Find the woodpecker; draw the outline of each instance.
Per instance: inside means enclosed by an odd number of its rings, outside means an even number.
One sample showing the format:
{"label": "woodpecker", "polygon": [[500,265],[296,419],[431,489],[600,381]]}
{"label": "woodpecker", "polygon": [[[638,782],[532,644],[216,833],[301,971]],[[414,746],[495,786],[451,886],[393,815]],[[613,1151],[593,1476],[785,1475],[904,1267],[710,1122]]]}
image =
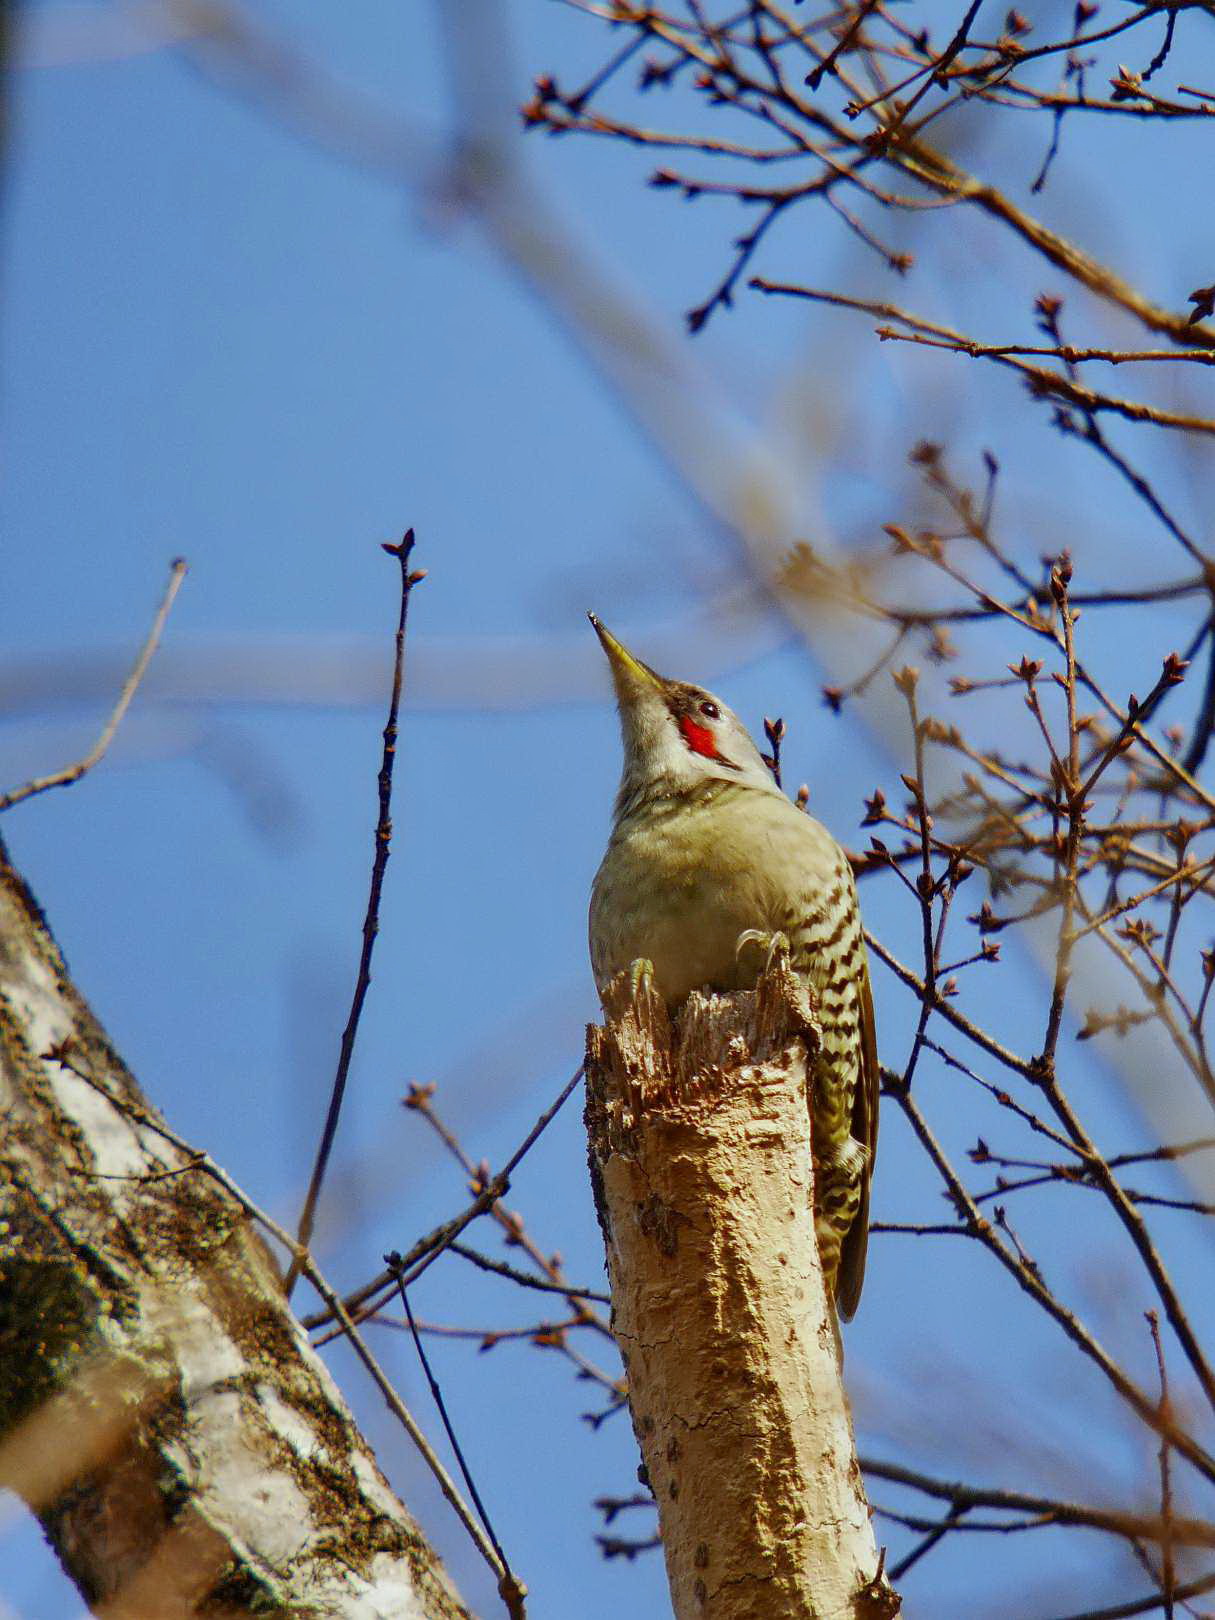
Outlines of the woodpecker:
{"label": "woodpecker", "polygon": [[673,1010],[695,989],[726,991],[752,987],[776,942],[787,942],[791,967],[810,990],[823,1034],[809,1083],[815,1177],[815,1223],[826,1286],[841,1319],[851,1320],[860,1298],[866,1259],[870,1183],[877,1135],[879,1075],[869,974],[853,874],[848,859],[826,828],[787,799],[741,721],[713,694],[695,685],[664,678],[638,659],[591,613],[590,618],[609,661],[620,715],[624,760],[610,838],[591,893],[589,932],[592,969],[600,994],[614,977],[640,959],[651,965],[654,986]]}

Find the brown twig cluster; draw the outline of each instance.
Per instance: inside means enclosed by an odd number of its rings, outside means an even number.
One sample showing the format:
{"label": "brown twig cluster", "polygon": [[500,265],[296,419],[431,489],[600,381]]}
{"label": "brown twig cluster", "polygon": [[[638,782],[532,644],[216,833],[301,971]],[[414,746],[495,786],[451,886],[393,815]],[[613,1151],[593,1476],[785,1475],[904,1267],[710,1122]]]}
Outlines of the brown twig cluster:
{"label": "brown twig cluster", "polygon": [[[502,1233],[506,1246],[522,1252],[528,1269],[516,1267],[459,1243],[451,1244],[452,1252],[484,1271],[500,1276],[517,1288],[561,1298],[567,1313],[507,1328],[419,1322],[420,1332],[475,1341],[483,1352],[513,1341],[556,1352],[573,1366],[576,1376],[599,1387],[608,1396],[605,1408],[583,1415],[594,1428],[624,1404],[624,1390],[620,1377],[604,1370],[582,1351],[578,1341],[588,1336],[614,1344],[604,1307],[611,1302],[602,1290],[577,1288],[565,1275],[562,1255],[545,1251],[530,1233],[521,1214],[496,1200],[486,1212]],[[455,1134],[436,1112],[434,1085],[411,1085],[403,1105],[427,1123],[465,1173],[470,1189],[477,1194],[492,1181],[490,1167],[483,1161],[475,1165]],[[392,1322],[381,1310],[374,1319]]]}
{"label": "brown twig cluster", "polygon": [[[1215,1384],[1206,1302],[1186,1296],[1170,1257],[1178,1226],[1215,1214],[1204,1192],[1215,1091],[1207,1025],[1215,962],[1210,904],[1215,860],[1215,795],[1199,779],[1215,724],[1215,554],[1182,518],[1153,461],[1123,442],[1142,433],[1198,445],[1215,432],[1215,413],[1151,394],[1160,376],[1201,378],[1215,351],[1212,288],[1198,287],[1185,311],[1165,308],[1034,215],[1028,203],[1049,184],[1073,121],[1103,119],[1169,126],[1215,115],[1215,97],[1183,82],[1169,90],[1193,9],[1141,6],[1107,19],[1093,0],[1080,0],[1062,28],[1009,9],[999,32],[980,27],[978,3],[960,4],[944,28],[940,12],[870,0],[812,11],[762,0],[662,5],[568,0],[612,39],[601,68],[577,85],[544,74],[523,112],[525,125],[557,137],[591,136],[661,155],[650,185],[689,204],[711,198],[748,216],[721,273],[686,318],[694,334],[748,289],[868,316],[879,338],[1016,374],[1030,404],[1077,454],[1095,456],[1148,538],[1140,554],[1160,561],[1147,581],[1129,584],[1090,560],[1083,538],[1049,551],[995,519],[1000,464],[989,452],[973,488],[939,444],[908,445],[917,491],[885,527],[889,563],[853,575],[852,603],[884,639],[859,676],[823,688],[836,714],[891,673],[906,716],[907,766],[899,792],[876,790],[864,807],[872,846],[855,857],[859,875],[903,894],[916,956],[871,935],[869,947],[913,1000],[909,1048],[886,1056],[885,1094],[931,1166],[950,1215],[877,1223],[876,1231],[973,1242],[1115,1394],[1152,1464],[1121,1504],[944,1480],[875,1457],[870,1476],[938,1503],[940,1513],[892,1503],[883,1509],[910,1537],[891,1572],[897,1579],[954,1535],[1082,1526],[1116,1540],[1141,1566],[1147,1591],[1086,1616],[1182,1611],[1215,1585],[1212,1424]],[[1076,289],[1078,320],[1102,306],[1145,337],[1123,347],[1065,329],[1062,297],[1042,291],[1030,313],[990,299],[980,334],[887,300],[755,274],[757,256],[779,254],[782,222],[823,203],[889,272],[908,280],[914,263],[882,221],[916,218],[924,234],[955,208],[986,216],[1053,277]],[[1063,1192],[1098,1232],[1097,1206],[1139,1274],[1156,1379],[1103,1341],[1033,1232],[1032,1201]],[[1152,1084],[1134,1091],[1159,1139],[1112,1152],[1081,1084],[1086,1041],[1133,1075],[1151,1052]],[[955,134],[964,108],[971,130],[1039,114],[1043,145],[1020,178],[996,180],[963,164]],[[1043,991],[1010,1025],[993,1014],[1007,935],[1036,962]],[[832,563],[805,544],[787,555],[776,588],[794,605],[821,602]],[[928,1068],[955,1081],[949,1121],[933,1117]],[[1112,365],[1142,382],[1111,393],[1100,377]],[[957,1112],[977,1126],[964,1157],[955,1148]],[[1109,650],[1134,628],[1134,665]],[[1173,1130],[1166,1094],[1198,1128]],[[898,662],[920,646],[930,671]],[[1127,690],[1150,663],[1149,689]]]}
{"label": "brown twig cluster", "polygon": [[[1215,800],[1184,762],[1211,726],[1204,701],[1190,732],[1160,725],[1210,627],[1205,621],[1183,655],[1168,650],[1145,697],[1113,691],[1093,673],[1081,612],[1125,603],[1125,593],[1075,592],[1069,555],[1047,559],[1039,576],[1028,573],[992,530],[991,482],[983,496],[955,482],[938,447],[921,444],[912,460],[952,521],[936,530],[887,526],[894,552],[926,569],[945,589],[939,610],[882,609],[897,631],[939,637],[960,620],[1010,628],[1027,650],[1000,669],[950,679],[957,718],[923,712],[920,671],[908,665],[892,673],[908,715],[913,767],[902,779],[907,798],[895,808],[879,789],[866,803],[865,824],[885,831],[856,863],[864,877],[888,871],[919,918],[920,961],[909,966],[872,934],[869,947],[918,1001],[918,1016],[909,1052],[885,1077],[885,1090],[934,1168],[954,1219],[878,1224],[874,1230],[968,1238],[983,1248],[1115,1391],[1133,1420],[1157,1440],[1160,1459],[1159,1512],[1100,1510],[1045,1495],[1019,1499],[991,1488],[953,1487],[874,1461],[871,1472],[947,1501],[942,1518],[884,1510],[919,1537],[891,1572],[897,1579],[955,1531],[1001,1533],[1080,1522],[1126,1541],[1156,1584],[1142,1611],[1182,1601],[1178,1566],[1212,1545],[1215,1523],[1199,1515],[1179,1533],[1170,1458],[1186,1464],[1187,1490],[1201,1497],[1215,1482],[1215,1462],[1204,1436],[1215,1401],[1215,1369],[1188,1302],[1174,1282],[1151,1217],[1165,1210],[1209,1217],[1215,1204],[1126,1182],[1125,1171],[1193,1160],[1215,1147],[1210,1135],[1107,1156],[1071,1094],[1078,1042],[1150,1027],[1173,1052],[1177,1084],[1192,1086],[1201,1110],[1215,1105],[1206,1022],[1215,961],[1209,946]],[[1161,1393],[1152,1392],[1104,1345],[1013,1221],[1024,1194],[1047,1185],[1096,1194],[1120,1228],[1153,1300],[1152,1332],[1161,1370]],[[991,1004],[974,979],[999,963],[1005,934],[1026,942],[1044,967],[1041,1014],[1026,1014],[1021,1042],[1010,1046],[973,1007]],[[976,1118],[988,1117],[965,1157],[988,1178],[981,1184],[948,1153],[913,1081],[924,1059],[944,1065],[970,1092]],[[1188,1375],[1184,1405],[1169,1398],[1160,1318]],[[1108,1001],[1076,1007],[1074,986],[1082,953],[1092,957],[1085,981],[1119,987]],[[1190,1597],[1209,1589],[1206,1569],[1184,1585]],[[981,1519],[974,1510],[998,1505],[1009,1513]]]}
{"label": "brown twig cluster", "polygon": [[[728,268],[708,296],[686,317],[693,333],[732,302],[757,249],[782,217],[810,202],[822,202],[891,270],[905,275],[913,257],[881,240],[874,216],[964,206],[996,220],[1053,266],[1172,342],[1192,350],[1212,350],[1215,336],[1198,323],[1210,310],[1209,288],[1195,291],[1188,315],[1162,308],[1017,204],[1008,191],[963,168],[936,138],[949,130],[949,115],[964,107],[1045,114],[1052,124],[1047,150],[1032,189],[1040,192],[1059,149],[1063,120],[1071,114],[1148,120],[1201,119],[1215,115],[1215,98],[1181,85],[1177,100],[1160,96],[1146,84],[1168,62],[1179,8],[1165,10],[1166,38],[1142,71],[1133,71],[1109,53],[1135,49],[1140,31],[1159,23],[1161,7],[1146,5],[1102,27],[1094,0],[1079,0],[1061,37],[1033,41],[1034,25],[1014,7],[997,38],[976,35],[979,0],[968,4],[943,43],[921,18],[877,0],[803,15],[771,0],[661,7],[633,0],[565,0],[625,40],[587,81],[568,88],[549,72],[540,77],[523,112],[525,125],[555,135],[588,134],[671,155],[649,180],[691,202],[706,197],[733,199],[755,219],[736,241]],[[641,116],[632,99],[681,90],[654,124]],[[706,119],[725,125],[730,133],[705,134]],[[1106,355],[1076,352],[1069,365]],[[708,159],[706,173],[685,165]],[[1062,84],[1044,81],[1061,70]],[[607,103],[615,92],[624,110]],[[1089,90],[1104,81],[1104,95]]]}

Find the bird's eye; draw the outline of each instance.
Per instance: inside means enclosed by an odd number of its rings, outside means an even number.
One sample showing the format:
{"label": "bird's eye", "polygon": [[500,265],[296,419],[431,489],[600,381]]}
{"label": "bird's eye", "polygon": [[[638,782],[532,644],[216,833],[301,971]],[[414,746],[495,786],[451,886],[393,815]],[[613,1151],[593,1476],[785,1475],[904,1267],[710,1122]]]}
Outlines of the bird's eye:
{"label": "bird's eye", "polygon": [[720,717],[720,711],[717,705],[711,701],[707,700],[702,702],[699,706],[700,713],[707,718],[715,720]]}

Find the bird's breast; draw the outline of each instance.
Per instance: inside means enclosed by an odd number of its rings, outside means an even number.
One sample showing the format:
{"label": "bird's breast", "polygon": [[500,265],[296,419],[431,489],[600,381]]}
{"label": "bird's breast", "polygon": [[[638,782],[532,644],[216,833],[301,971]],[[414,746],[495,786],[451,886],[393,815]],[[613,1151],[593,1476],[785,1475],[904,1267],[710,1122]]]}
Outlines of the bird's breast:
{"label": "bird's breast", "polygon": [[646,804],[617,822],[593,887],[590,920],[591,963],[599,990],[639,957],[653,962],[656,986],[669,1003],[681,1002],[693,988],[734,989],[748,981],[736,956],[739,935],[748,930],[788,932],[812,905],[817,873],[834,864],[840,853],[824,829],[779,796],[736,789],[704,801]]}

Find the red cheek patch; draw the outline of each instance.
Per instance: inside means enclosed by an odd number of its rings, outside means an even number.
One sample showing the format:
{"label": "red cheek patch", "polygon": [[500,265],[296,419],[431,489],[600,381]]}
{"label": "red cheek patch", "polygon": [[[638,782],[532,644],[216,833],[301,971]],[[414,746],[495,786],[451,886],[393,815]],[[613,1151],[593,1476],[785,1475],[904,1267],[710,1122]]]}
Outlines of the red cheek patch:
{"label": "red cheek patch", "polygon": [[714,736],[710,728],[699,725],[690,716],[684,715],[679,718],[680,730],[689,748],[694,752],[710,759],[717,759],[718,753]]}

